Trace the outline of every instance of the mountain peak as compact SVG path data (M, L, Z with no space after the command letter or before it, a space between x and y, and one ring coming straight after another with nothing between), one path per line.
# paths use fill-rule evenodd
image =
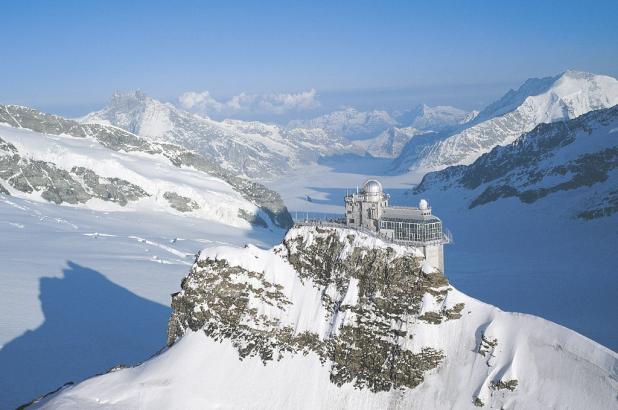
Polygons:
M128 91L124 91L116 90L112 95L110 102L110 105L115 106L123 106L129 104L142 104L149 100L153 99L140 90Z
M447 166L471 164L475 159L499 145L507 145L526 132L530 131L539 124L572 119L591 111L611 107L618 104L618 80L612 77L571 70L551 77L527 79L517 90L510 89L502 98L486 107L477 117L451 133L441 136L440 140L427 140L406 148L398 160L397 167L408 166L426 171L442 169Z
M567 78L580 79L591 80L595 78L596 77L601 76L592 73L581 71L573 69L569 69L564 72L560 75L560 78L569 77Z
M223 401L230 408L285 408L297 402L300 408L473 408L474 403L485 403L488 408L538 407L610 408L615 401L615 374L616 354L566 328L529 315L507 313L456 291L441 272L425 268L421 250L389 243L349 228L298 226L290 230L281 244L267 250L252 246L237 248L231 246L211 247L201 252L173 298L168 331L169 348L137 368L117 370L59 390L36 403L39 408L57 408L66 403L85 408L95 396L103 403L119 403L125 407L171 408L204 408ZM212 386L196 390L195 386Z

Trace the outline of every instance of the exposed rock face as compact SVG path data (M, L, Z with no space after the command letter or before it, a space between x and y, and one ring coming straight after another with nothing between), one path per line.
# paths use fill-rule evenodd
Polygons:
M269 280L264 273L235 266L226 260L198 257L190 273L182 282L182 291L174 295L172 301L173 312L169 322L168 343L172 344L189 329L196 331L203 330L207 336L216 340L230 339L240 357L259 356L265 364L272 360L280 360L289 355L312 352L317 354L324 365L330 367L330 381L338 385L351 383L358 388L366 388L376 392L402 387L413 388L423 381L425 372L436 367L444 358L443 352L427 346L413 352L406 347L414 337L410 322L423 319L420 315L423 299L427 293L442 303L450 290L447 279L439 272L422 269L418 254L398 247L374 248L362 242L353 231L334 228L303 228L310 230L310 237L293 229L286 237L283 244L275 248L274 253L289 267L293 268L297 281L318 290L323 313L322 319L330 330L324 335L312 329L298 330L283 322L273 310L283 313L295 307L286 285ZM434 313L436 320L426 320L430 324L459 317L447 308ZM462 304L454 308L458 312L464 308ZM264 305L269 306L269 314L263 311Z
M92 196L109 201L116 202L124 207L130 201L136 201L144 197L150 196L147 192L138 186L122 179L118 178L104 178L99 176L91 170L83 167L73 167L71 172L81 178L85 186L86 191Z
M450 167L440 171L427 174L414 193L419 193L432 189L445 189L460 187L475 193L468 207L473 208L504 198L515 197L525 203L533 203L543 198L562 191L568 191L583 187L596 187L599 194L585 202L586 208L576 212L575 216L586 219L591 219L610 215L618 210L618 192L608 180L618 169L618 148L613 134L618 126L618 106L591 112L569 121L540 125L507 146L494 148L490 153L483 155L471 165Z
M181 212L190 212L194 210L201 209L198 203L190 198L182 196L176 193L172 192L165 192L163 196L170 204L171 207Z
M223 180L229 184L246 199L261 209L272 221L276 225L283 228L289 228L292 224L292 219L279 194L258 183L253 182L238 176L232 172L219 166L214 160L177 145L165 143L152 142L119 128L97 124L84 124L24 107L11 105L0 105L0 123L6 123L14 127L30 129L37 132L52 134L66 134L78 138L89 137L94 138L104 146L112 150L129 152L138 151L153 155L161 155L169 159L172 164L178 167L185 166L191 167ZM75 193L71 199L70 189L73 183L67 181L51 190L58 192L47 194L51 198L66 197L65 202L74 203L80 202L84 197L83 192ZM7 147L3 140L0 144L0 153L3 151L17 154L15 147L9 144L12 148ZM63 189L69 190L63 194L59 194ZM108 192L113 198L117 193ZM65 174L57 179L68 178ZM38 169L45 166L38 163ZM255 215L256 221L259 215Z
M91 170L81 167L73 167L70 172L59 168L54 164L49 162L28 159L21 157L14 146L0 138L0 179L6 180L8 184L19 191L27 193L40 192L42 198L58 204L65 203L73 204L84 203L93 198L116 202L123 206L130 202L150 195L139 187L119 178L104 178L99 176Z

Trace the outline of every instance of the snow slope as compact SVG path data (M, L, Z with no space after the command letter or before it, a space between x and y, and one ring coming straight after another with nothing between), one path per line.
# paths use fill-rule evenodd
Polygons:
M0 195L0 312L0 409L12 409L58 387L69 380L77 382L122 363L132 365L148 359L165 345L165 334L170 312L170 296L192 263L197 252L205 247L232 244L240 246L248 242L267 247L280 240L281 231L275 230L238 228L195 215L147 209L140 207L127 211L117 205L106 210L96 210L86 206L65 206L43 201Z
M443 285L431 268L410 266L397 274L411 274L425 294L410 305L402 305L395 299L388 299L378 305L379 293L371 293L371 283L380 286L377 278L350 275L324 283L320 271L331 260L344 261L343 272L368 269L346 264L359 255L353 250L383 255L389 245L350 230L304 227L290 230L284 243L271 249L220 247L204 250L183 286L178 301L189 305L174 305L194 316L195 327L205 319L210 326L205 334L217 334L217 327L227 319L217 316L217 303L201 290L202 286L215 293L222 275L229 275L230 284L251 284L248 302L251 309L242 311L242 332L224 333L216 340L193 328L167 350L137 367L115 371L63 389L34 404L32 408L74 409L81 408L298 408L475 408L475 399L489 408L612 408L616 406L618 355L577 333L534 316L504 312ZM371 361L354 362L356 349L360 349L360 358L386 354L382 349L397 349L397 359L391 372L373 374ZM408 364L414 368L433 355L442 359L421 371L421 380L398 379L398 366L411 357L422 357ZM325 244L343 244L335 254L322 254L324 266L311 251ZM395 247L395 253L385 257L397 266L397 261L415 257L416 251ZM374 344L356 346L349 338L348 329L358 329L351 340L368 335ZM319 345L329 347L331 342L340 349L334 356L321 357ZM273 351L277 360L251 353L255 349ZM285 340L294 340L302 335L300 347L286 347ZM292 329L292 335L282 339L275 336L284 329ZM268 344L251 344L254 337L267 337ZM385 384L367 384L367 379L389 381ZM332 300L337 301L334 313L326 308ZM360 319L373 311L372 321L366 322ZM398 380L404 384L395 390L390 385ZM201 319L199 311L215 313ZM169 328L173 328L178 317L174 315ZM440 318L436 323L429 316Z
M77 122L20 106L2 105L0 109L0 183L3 192L67 204L91 206L121 206L127 210L139 206L172 212L193 213L201 217L248 228L248 222L266 227L270 225L289 227L290 217L278 194L257 183L239 177L223 169L212 160L180 146L167 143L153 143L116 127L104 125L83 125Z
M570 199L563 203L563 212L572 217L587 219L607 217L618 211L618 111L618 105L611 108L593 111L568 121L540 125L530 132L524 134L510 144L496 148L480 157L472 165L452 167L426 175L414 192L419 193L461 188L466 192L464 196L458 196L459 200L466 199L470 208L484 205L488 203L514 197L527 204L546 199L551 201L553 196L562 191Z
M486 108L473 120L457 131L443 134L438 140L432 139L426 141L414 140L406 147L393 166L403 172L411 168L426 171L438 170L453 165L467 165L496 146L509 144L522 134L531 130L539 124L571 119L593 110L611 107L618 104L618 81L611 77L575 71L567 71L559 76L540 79L532 79L527 81L516 91L511 90L500 100Z
M158 101L138 91L133 93L115 93L108 106L99 111L91 113L80 119L82 123L110 124L154 141L175 143L214 159L226 169L251 178L271 178L299 165L316 161L319 156L356 150L347 140L319 129L286 129L273 124L235 120L217 121L179 109L171 104Z
M83 167L93 171L102 178L121 178L143 189L149 195L136 201L129 202L122 210L131 211L146 209L175 214L182 213L173 208L164 196L165 192L172 192L195 201L199 207L191 212L193 216L207 220L218 221L234 226L250 228L249 222L239 217L239 209L251 214L258 213L257 207L245 199L228 184L223 181L191 168L177 168L165 157L132 153L114 152L106 148L92 138L80 138L43 134L28 130L0 125L0 138L16 147L19 154L23 157L55 164L59 168L68 172L74 167ZM121 207L113 203L94 198L81 205L90 209L113 210ZM25 198L44 200L36 191L30 194L19 191L6 182L5 188L13 195Z
M279 240L291 219L278 194L261 185L226 172L211 160L177 145L153 143L113 126L87 125L20 106L0 105L0 301L0 409L11 409L53 389L67 380L79 381L122 363L133 365L150 357L165 345L165 331L169 315L169 296L193 261L195 253L204 247L232 243L241 245L249 241L266 247Z

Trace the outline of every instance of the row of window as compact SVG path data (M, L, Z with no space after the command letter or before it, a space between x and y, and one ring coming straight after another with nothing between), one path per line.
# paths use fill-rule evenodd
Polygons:
M442 224L440 221L430 222L398 222L381 220L380 223L380 229L388 229L394 231L393 239L422 242L438 240L442 240Z

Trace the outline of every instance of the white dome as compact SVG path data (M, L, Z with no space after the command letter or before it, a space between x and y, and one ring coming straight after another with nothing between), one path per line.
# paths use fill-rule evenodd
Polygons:
M370 179L366 181L365 182L363 186L363 191L364 193L373 194L377 194L382 193L382 186L380 182L374 179Z
M427 200L423 199L421 199L419 203L419 209L423 210L427 210L429 205L428 204Z

